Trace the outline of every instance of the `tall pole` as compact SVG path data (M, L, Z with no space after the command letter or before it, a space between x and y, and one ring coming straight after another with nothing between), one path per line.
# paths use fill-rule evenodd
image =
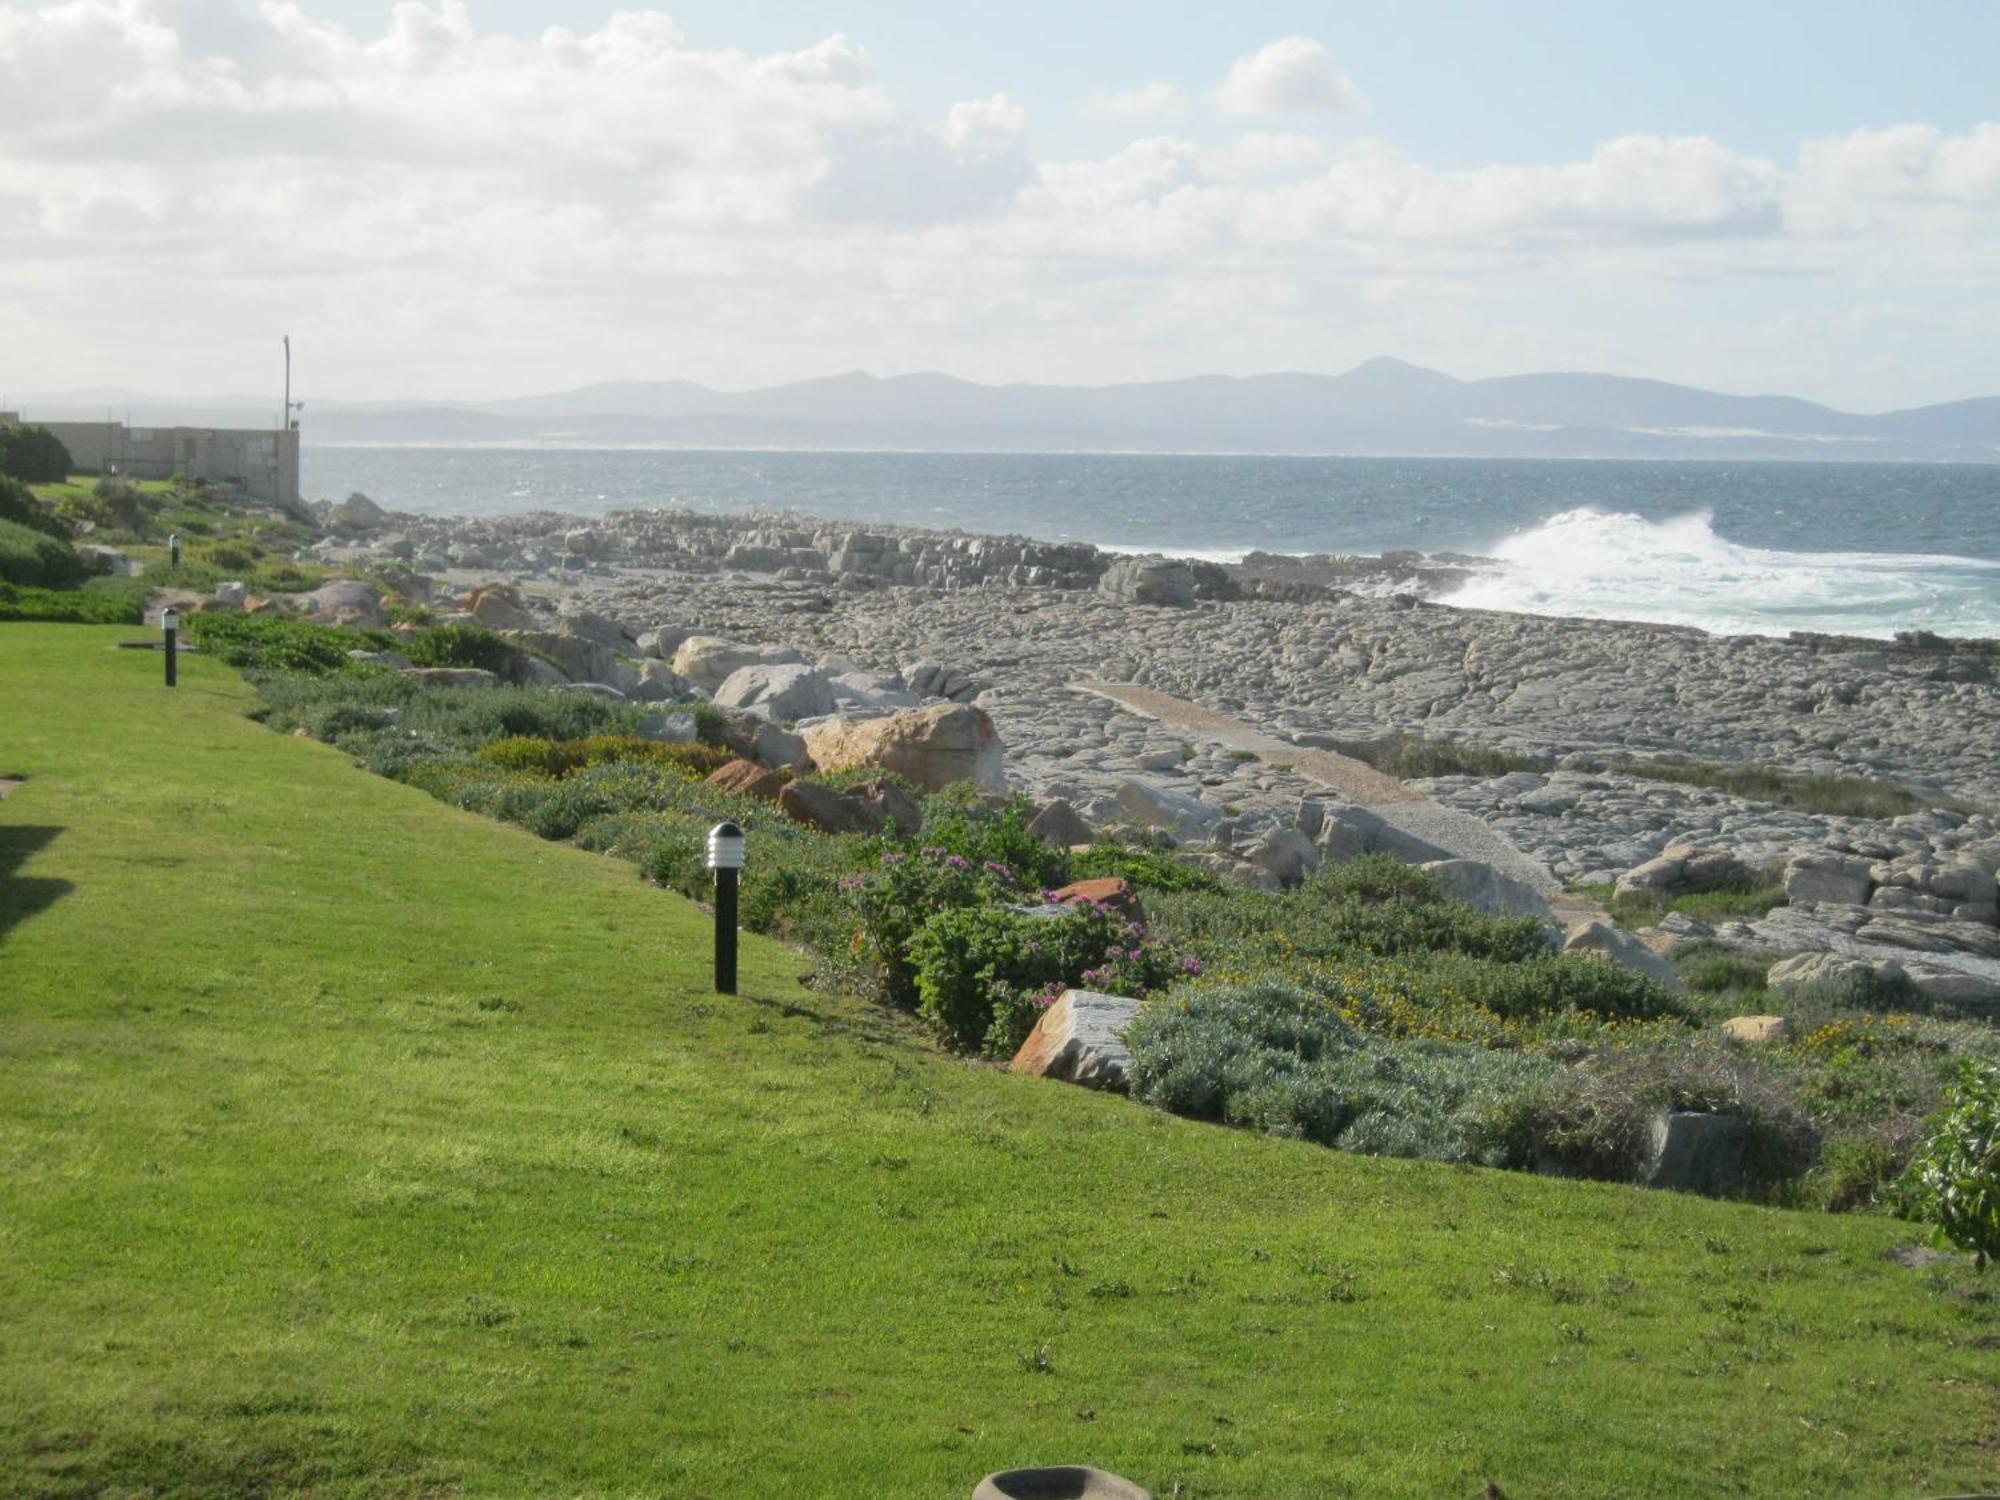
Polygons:
M290 394L291 384L291 355L289 335L283 335L284 363L284 408L281 428L288 431L291 424L292 403Z

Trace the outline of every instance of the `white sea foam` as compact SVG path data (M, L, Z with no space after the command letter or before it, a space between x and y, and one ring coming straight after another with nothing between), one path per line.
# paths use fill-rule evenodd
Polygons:
M1950 636L2000 636L2000 563L1958 556L1861 552L1789 552L1741 546L1716 534L1708 511L1658 521L1586 506L1558 514L1487 549L1494 562L1442 601L1457 606L1536 614L1639 620L1693 626L1720 633L1775 634L1806 630L1887 638L1899 630L1926 629Z

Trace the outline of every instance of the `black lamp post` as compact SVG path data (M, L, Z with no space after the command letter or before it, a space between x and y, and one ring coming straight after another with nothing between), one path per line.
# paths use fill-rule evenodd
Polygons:
M178 634L180 620L177 610L169 606L163 612L161 617L164 636L165 685L170 688L177 686L177 656Z
M725 821L712 828L708 837L708 866L714 872L716 884L714 962L715 987L718 994L733 995L737 992L738 902L740 873L745 863L745 837L742 829L732 821Z

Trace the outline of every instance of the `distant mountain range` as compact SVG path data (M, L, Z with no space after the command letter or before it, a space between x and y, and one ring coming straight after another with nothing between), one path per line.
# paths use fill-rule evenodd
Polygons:
M744 392L722 392L688 381L604 383L552 394L495 401L407 402L310 401L302 422L309 444L469 444L1053 452L1189 452L1427 456L2000 461L2000 396L1869 415L1849 413L1793 397L1729 395L1649 380L1585 373L1546 373L1466 381L1391 358L1377 358L1341 375L1214 376L1098 387L1017 384L989 386L931 373L882 378L859 372ZM241 396L174 402L106 389L17 400L29 417L118 416L143 424L268 425L279 403Z

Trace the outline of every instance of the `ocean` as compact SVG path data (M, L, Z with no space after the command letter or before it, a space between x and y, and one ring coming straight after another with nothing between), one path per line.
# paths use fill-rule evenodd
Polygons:
M966 454L473 447L307 447L302 454L306 494L337 498L357 490L389 508L432 514L499 515L543 508L586 515L631 507L680 506L721 513L784 511L834 519L1086 541L1108 548L1234 561L1247 552L1456 552L1488 559L1448 602L1501 610L1680 623L1719 632L1773 634L1810 630L1882 637L1918 628L1952 636L2000 637L2000 465L1940 465L1411 459L1250 456Z

